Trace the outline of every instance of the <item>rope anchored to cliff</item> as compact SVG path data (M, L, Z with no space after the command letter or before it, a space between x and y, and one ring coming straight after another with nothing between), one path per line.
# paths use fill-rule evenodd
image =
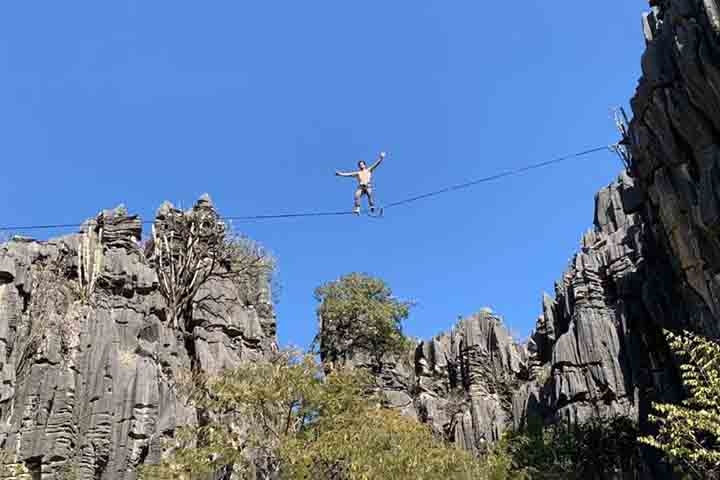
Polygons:
M602 151L608 150L612 151L615 145L609 146L598 147L580 152L556 158L551 160L529 165L482 178L464 183L448 187L435 191L393 202L383 207L386 210L398 206L410 203L423 199L432 197L453 191L468 188L480 184L503 178L517 175L532 170L541 168L566 161L572 159L578 158Z
M381 216L386 210L458 190L469 188L480 184L522 174L529 171L546 167L563 162L584 157L603 151L615 152L618 145L606 145L555 158L550 160L528 165L463 183L450 186L441 189L395 201L379 207L377 216ZM221 217L223 220L240 222L297 218L343 216L352 215L359 212L354 211L320 211L262 215L232 216ZM82 224L54 224L19 226L8 226L0 227L0 231L22 231L52 229L78 228ZM146 220L141 224L153 224L154 220ZM363 213L373 214L372 210L364 210Z

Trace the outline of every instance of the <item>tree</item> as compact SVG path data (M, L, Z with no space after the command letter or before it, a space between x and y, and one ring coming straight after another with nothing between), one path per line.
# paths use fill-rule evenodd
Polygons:
M342 412L335 415L320 418L308 435L296 436L283 446L282 455L285 460L283 478L294 479L332 479L365 480L384 478L405 478L434 480L440 478L479 480L493 478L503 479L520 478L509 475L510 463L506 462L501 474L497 472L499 465L492 464L496 477L489 476L491 469L467 452L445 444L433 437L428 427L414 420L402 416L396 411L376 407L364 409L358 412Z
M377 365L381 365L383 356L390 353L402 354L407 348L407 341L402 332L402 321L408 317L411 303L398 300L383 280L358 273L354 273L343 276L337 281L327 283L316 289L315 294L316 300L320 302L317 312L320 323L320 330L314 342L319 345L321 358L326 362L335 362L344 360L353 353L364 353L372 356Z
M213 419L201 426L181 428L171 453L161 464L143 469L141 478L187 480L214 473L217 478L255 478L359 480L382 478L436 479L441 478L484 480L514 478L507 472L511 464L493 459L492 464L483 464L468 453L449 446L434 438L427 427L394 411L382 409L372 396L369 378L363 372L337 369L325 377L320 366L311 356L300 356L293 352L283 352L270 361L248 364L212 379L197 379L184 391L187 398Z
M720 344L689 332L678 334L666 331L666 336L673 351L683 362L680 368L687 398L678 405L657 403L653 405L656 414L649 418L658 425L659 431L655 436L642 436L639 440L660 450L674 462L680 464L699 478L720 478Z
M187 426L179 428L171 445L170 454L160 465L145 467L141 476L146 479L169 479L190 480L202 475L215 474L223 470L230 471L241 478L269 478L278 471L280 459L277 453L281 442L298 429L305 413L305 405L317 397L320 372L312 357L302 357L295 351L282 351L267 361L249 363L211 379L197 372L186 375L179 381L179 395L200 411L205 412L205 423L199 426Z
M157 271L160 291L166 299L170 319L175 327L186 328L185 324L198 300L197 293L213 279L230 280L242 289L266 279L274 267L272 259L259 245L247 238L231 235L217 213L208 197L204 195L191 210L184 212L167 203L162 206L153 229L153 235L146 248L146 256Z

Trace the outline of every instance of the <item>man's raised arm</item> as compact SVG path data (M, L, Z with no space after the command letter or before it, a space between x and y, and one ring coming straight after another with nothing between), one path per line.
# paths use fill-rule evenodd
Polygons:
M386 153L384 152L380 152L379 156L375 163L371 166L368 168L372 171L374 171L382 162L386 156Z

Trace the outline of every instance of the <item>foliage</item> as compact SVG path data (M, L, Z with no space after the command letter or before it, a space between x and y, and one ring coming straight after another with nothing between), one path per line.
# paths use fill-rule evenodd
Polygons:
M465 479L485 479L485 468L470 453L454 448L450 448L433 438L428 428L419 422L403 417L394 411L380 408L371 408L358 413L346 412L327 418L323 418L314 427L310 435L298 436L283 446L282 456L285 460L284 478L342 478L362 480L385 478L435 479L440 478Z
M535 382L539 385L544 385L551 379L553 374L552 370L551 365L547 364L541 366L533 372Z
M274 261L258 244L245 237L231 235L215 210L206 202L202 201L186 213L166 205L153 228L153 238L146 246L146 255L158 273L160 291L166 299L170 317L175 327L186 328L185 321L200 300L196 297L200 290L214 279L228 279L234 283L246 302L256 300L248 297L249 291L259 296L258 283L265 281L274 268Z
M23 463L17 461L16 455L13 451L6 449L0 449L0 478L14 478L19 476L29 474L28 470Z
M447 446L434 438L427 427L394 411L379 408L379 399L373 395L369 378L362 372L337 369L324 377L320 365L310 356L300 356L294 352L283 352L271 361L248 364L212 379L197 375L192 376L192 384L184 388L183 395L211 419L201 426L183 428L175 440L175 448L160 465L145 467L141 473L143 479L189 479L230 468L237 478L279 478L290 480L307 478L349 480L388 478L439 479L511 479L509 461L498 456L485 463L480 462L464 451Z
M583 424L569 425L563 424L544 426L532 417L523 431L512 432L506 435L501 442L502 448L509 452L515 465L526 469L532 479L579 478L607 478L613 473L631 471L639 456L636 425L626 417L616 417L608 419L596 418Z
M33 474L23 462L18 460L18 456L14 451L7 449L0 449L0 478L7 479L13 479L18 478L25 479L34 478ZM66 461L55 469L55 478L58 480L76 480L80 478L78 466L70 460Z
M171 455L158 464L142 466L139 471L140 478L144 480L192 480L213 475L226 469L230 466L234 466L234 473L244 475L240 478L252 478L248 469L249 465L243 451L235 445L235 439L226 425L211 425L202 427L180 427L176 433Z
M653 404L656 414L649 418L659 426L658 435L641 437L640 441L659 449L673 461L687 468L700 478L720 478L720 344L688 332L677 334L667 331L666 336L673 351L683 362L681 366L682 379L687 391L687 397L680 405L666 404Z
M342 276L338 281L328 283L316 289L315 296L320 303L317 312L321 325L320 332L314 342L319 345L321 357L325 362L337 362L356 352L361 352L371 355L377 363L381 364L383 356L390 353L401 354L408 351L408 342L402 332L401 322L408 317L411 304L393 297L391 289L380 279L357 273Z

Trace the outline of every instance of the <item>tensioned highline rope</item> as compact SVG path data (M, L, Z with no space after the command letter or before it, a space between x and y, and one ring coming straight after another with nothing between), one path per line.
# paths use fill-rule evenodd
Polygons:
M524 172L558 163L572 159L585 156L612 148L608 146L604 146L591 149L573 154L534 164L522 167L468 182L448 187L435 191L423 194L387 204L382 208L387 209L401 205L406 204L452 191L470 187L478 184L487 182L510 176L517 175Z
M506 177L518 175L525 172L593 154L606 150L611 150L613 145L594 148L549 160L521 167L471 181L451 186L438 190L392 202L379 208L383 210L407 204L453 191L462 189ZM354 215L353 211L330 211L326 212L303 212L297 213L220 217L224 220L239 221L265 220L310 217ZM20 226L8 226L0 227L0 231L24 231L31 230L77 228L82 224L55 224ZM141 224L152 224L153 220L145 220Z

